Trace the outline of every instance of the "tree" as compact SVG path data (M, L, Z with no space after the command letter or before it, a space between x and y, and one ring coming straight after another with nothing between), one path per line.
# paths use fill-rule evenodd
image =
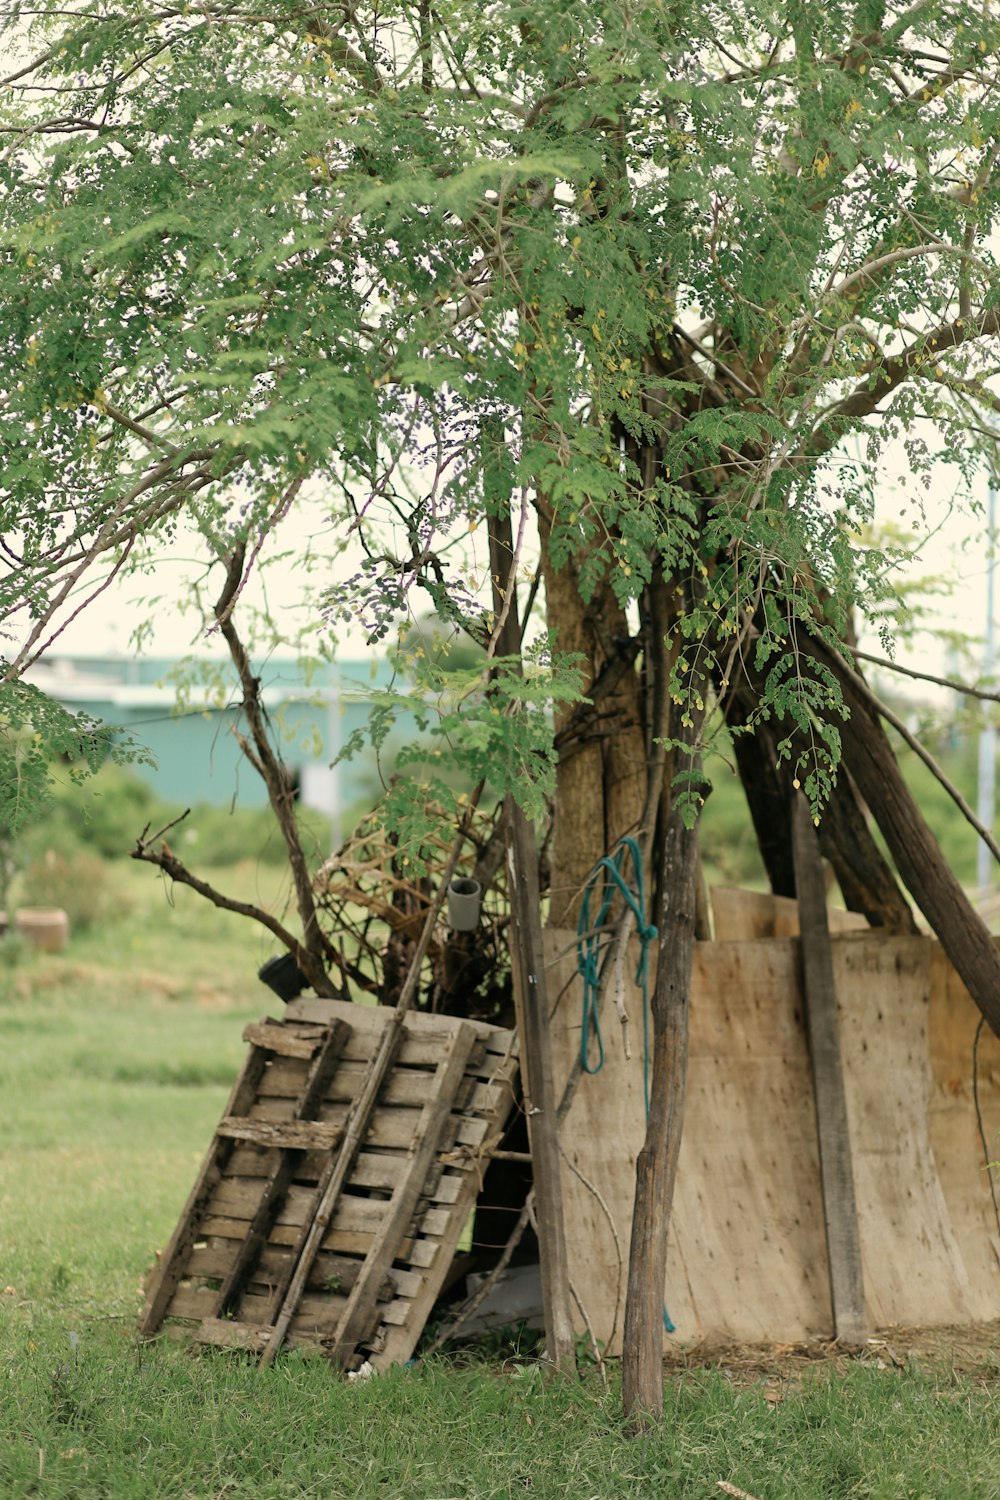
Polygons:
M637 1191L625 1401L634 1412L659 1409L659 1298L682 1101L701 750L713 721L728 725L774 889L795 891L787 804L804 787L848 903L891 931L913 924L909 902L870 834L861 799L876 813L898 870L996 1029L998 955L938 855L894 762L878 705L857 668L853 617L876 608L890 557L864 544L881 456L898 439L917 482L940 456L966 469L995 459L993 387L1000 288L991 236L997 220L997 16L965 0L771 5L609 0L395 0L302 7L294 0L159 5L133 0L73 6L40 0L11 11L24 59L4 82L0 363L6 618L27 624L6 665L8 683L53 639L61 618L189 519L230 573L231 595L285 518L311 493L365 556L354 577L327 582L321 626L332 636L345 613L366 621L372 642L384 640L425 594L442 617L494 651L503 626L469 533L512 524L507 573L492 580L505 600L532 570L528 538L536 527L547 639L535 675L490 668L448 708L451 743L536 814L552 792L555 816L547 854L550 921L572 923L589 871L629 831L657 876L662 952L654 1014L654 1108ZM537 706L556 695L553 734ZM529 694L534 713L505 711ZM855 434L866 457L844 457Z

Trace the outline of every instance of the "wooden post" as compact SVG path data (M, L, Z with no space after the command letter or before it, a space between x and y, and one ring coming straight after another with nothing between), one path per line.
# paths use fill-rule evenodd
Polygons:
M835 1338L846 1345L861 1345L866 1337L865 1305L859 1233L830 941L822 863L808 803L802 794L796 794L792 804L792 838L801 935L800 946L805 1010L813 1078Z
M523 1091L533 1169L542 1284L542 1298L547 1355L558 1370L572 1370L575 1359L559 1150L557 1108L552 1067L535 838L532 826L511 796L507 796L506 815L509 821L508 874L512 908L512 975L520 1049Z
M508 877L512 912L511 933L512 976L520 1048L521 1072L533 1168L547 1356L558 1370L572 1370L575 1356L559 1152L557 1106L553 1078L538 880L538 857L533 827L512 795L507 795L505 808L508 830ZM502 623L492 643L497 655L519 657L521 646L516 593L516 569L509 511L489 521L490 556L495 616Z

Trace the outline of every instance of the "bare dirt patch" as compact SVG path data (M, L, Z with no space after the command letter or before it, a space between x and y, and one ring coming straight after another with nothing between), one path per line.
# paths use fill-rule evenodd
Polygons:
M668 1374L707 1369L719 1370L738 1384L794 1383L819 1371L845 1373L850 1366L860 1363L883 1369L924 1366L990 1381L1000 1381L1000 1319L983 1324L922 1327L894 1327L881 1329L857 1350L820 1337L799 1343L755 1343L707 1341L668 1353L664 1361Z

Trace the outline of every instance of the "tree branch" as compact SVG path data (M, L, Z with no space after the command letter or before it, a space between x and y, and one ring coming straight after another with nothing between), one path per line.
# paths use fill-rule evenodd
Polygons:
M914 752L944 789L963 815L1000 863L1000 845L989 830L981 823L958 789L919 740L908 729L903 721L886 705L880 700L857 670L845 661L842 668L850 677L855 688L866 700L874 711L894 728L908 746Z
M828 409L812 434L805 451L812 457L818 457L835 446L843 434L843 423L871 415L882 400L896 389L927 360L949 349L956 348L971 339L997 335L1000 331L1000 307L994 306L973 319L959 319L939 325L923 339L898 355L887 358L879 366L869 365L869 378L876 376L870 385L867 379L848 396Z
M863 651L848 644L846 647L854 657L888 669L916 680L925 681L986 702L1000 702L1000 692L981 689L952 679L942 677L905 667L887 658L879 657Z
M173 823L149 837L148 826L139 837L129 857L158 866L174 881L188 886L219 908L250 918L264 926L294 954L302 967L303 949L294 936L282 923L261 907L227 897L210 884L194 874L173 853L164 841L158 850L152 847L153 842L171 827Z
M292 943L299 965L318 995L337 999L337 992L326 972L326 959L332 955L332 947L319 925L311 878L295 820L291 789L285 768L273 749L260 697L260 681L254 674L246 650L232 620L232 607L242 585L247 548L245 542L239 542L226 560L227 574L225 584L214 609L216 619L237 671L243 693L243 706L255 748L254 766L263 779L287 850L303 934L303 944Z

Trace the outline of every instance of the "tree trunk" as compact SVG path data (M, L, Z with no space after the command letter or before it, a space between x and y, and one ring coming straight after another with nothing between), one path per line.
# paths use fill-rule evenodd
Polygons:
M649 1107L645 1139L636 1164L636 1190L633 1213L623 1339L623 1405L632 1432L642 1431L663 1412L663 1315L668 1233L683 1121L688 1055L688 1015L697 906L698 860L697 828L687 828L675 800L666 821L660 877L658 923L660 936L656 982L651 1005L653 1038ZM692 712L693 724L679 727L676 736L692 747L697 744L703 715ZM691 770L701 763L690 761Z
M561 1175L557 1104L551 1056L548 992L546 982L537 874L538 864L533 827L508 793L507 812L509 832L508 867L512 900L511 958L523 1087L536 1203L546 1356L557 1372L568 1373L575 1369L575 1348Z
M508 793L504 815L507 834L508 883L511 897L510 950L522 1074L534 1179L547 1355L556 1370L566 1373L575 1367L575 1353L561 1177L557 1106L553 1074L538 876L538 855L533 827L512 795ZM495 644L498 656L511 658L520 655L521 637L509 511L489 518L489 539L494 611L498 621L505 608L507 613Z
M734 756L767 876L773 893L783 897L795 897L794 863L787 816L787 797L778 778L778 760L772 736L766 724L756 724L752 730L748 728L753 705L752 695L738 690L722 695L727 725L734 731L732 742Z
M891 869L874 839L850 775L843 769L838 776L837 784L822 817L818 833L821 853L832 866L848 910L865 915L871 926L892 934L916 935L919 930L911 909Z
M940 941L946 954L995 1034L1000 1037L1000 952L981 918L977 915L944 857L904 779L879 716L853 671L815 639L809 649L838 679L851 716L841 729L843 760L879 826L903 880Z
M573 653L583 658L583 691L593 702L572 707L556 717L555 734L559 756L550 862L550 905L548 925L557 928L575 926L585 884L595 865L624 834L635 831L641 820L646 792L647 753L643 696L635 662L638 644L631 638L626 618L609 587L599 587L588 604L581 599L577 558L555 570L549 559L547 526L541 522L547 622L559 653Z
M748 661L744 663L745 683L726 698L726 722L737 731L733 739L734 752L768 878L776 895L795 897L797 884L786 808L791 794L790 773L779 764L774 735L768 723L756 723L751 733L745 731L753 709L764 693L763 680ZM851 778L842 767L818 829L821 854L832 864L848 910L863 914L871 925L892 933L914 934L918 931L911 909L891 869L873 837Z

